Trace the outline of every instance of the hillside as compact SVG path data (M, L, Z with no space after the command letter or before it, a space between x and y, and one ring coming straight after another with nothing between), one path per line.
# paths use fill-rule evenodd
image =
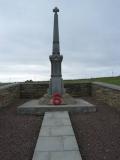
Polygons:
M111 84L120 85L120 76L116 76L118 77L103 77L97 78L87 79L83 79L69 80L64 80L64 83L77 83L81 82L79 83L86 82L103 82Z

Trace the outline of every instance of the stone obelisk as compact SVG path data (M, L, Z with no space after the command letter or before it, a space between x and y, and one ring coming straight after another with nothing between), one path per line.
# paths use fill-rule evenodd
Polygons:
M53 37L53 48L52 55L49 56L49 57L51 64L51 77L49 87L49 92L47 92L51 95L55 94L53 93L58 93L62 95L64 93L64 89L61 70L61 65L63 58L63 57L64 56L60 55L60 51L59 36L59 31L58 18L58 14L59 10L56 6L53 10L54 14L54 22Z

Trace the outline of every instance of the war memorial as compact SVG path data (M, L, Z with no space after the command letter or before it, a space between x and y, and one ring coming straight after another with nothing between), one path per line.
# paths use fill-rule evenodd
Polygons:
M77 111L78 112L95 112L96 110L95 106L89 103L82 99L75 99L73 98L68 94L65 92L62 76L61 64L64 57L60 54L59 35L58 14L59 10L56 6L53 10L54 14L54 19L53 40L53 49L52 54L49 58L51 63L51 77L49 85L49 87L46 94L41 98L37 100L32 100L18 107L18 113L23 114L36 114L38 115L45 114L44 117L42 124L42 128L41 128L33 156L33 160L66 160L82 160L77 143L71 123L69 117L68 111L71 112Z
M99 106L97 112L97 103L92 104L92 99L89 103L89 100L91 97L98 101L110 106L114 108L120 105L120 87L113 85L106 84L98 82L91 83L91 82L86 83L72 84L64 84L62 77L62 62L64 59L64 55L61 55L60 50L59 31L58 14L59 10L56 6L53 10L54 16L53 39L53 46L52 53L49 58L51 65L51 75L49 83L19 83L2 86L0 88L0 108L4 108L8 106L13 103L16 99L23 99L27 98L27 102L19 104L13 114L18 119L13 123L16 123L24 117L26 119L22 121L25 123L22 127L30 132L33 130L35 123L31 123L31 128L27 123L32 122L34 118L38 120L38 128L40 128L38 137L36 141L34 152L32 155L32 160L82 160L85 156L82 151L82 157L81 154L82 149L81 145L86 144L87 151L89 151L90 144L94 148L90 153L91 157L97 157L94 155L94 151L99 154L99 150L97 151L95 150L97 146L101 147L105 140L107 141L108 135L103 140L101 143L101 137L103 134L103 128L108 132L106 129L108 124L111 132L111 126L108 120L111 120L113 126L117 126L119 120L116 118L115 125L113 121L115 114L116 116L116 112L111 112L111 109L106 109L103 104ZM22 123L18 125L17 124L15 130L18 126L19 133L17 134L21 137L17 141L19 146L23 152L22 148L19 144L25 136L28 138L29 136L25 135L22 138L23 131L19 128ZM11 127L11 121L16 120L10 115L11 120L7 128L5 122L5 126L10 132ZM102 159L106 159L103 152L103 148L99 156L103 155ZM110 137L113 141L118 136ZM80 139L84 134L87 138ZM105 154L109 153L109 149L104 148L107 150ZM29 140L33 141L35 137L34 136ZM107 114L102 114L105 110ZM98 144L96 144L96 139L98 139ZM78 134L76 137L75 130ZM30 118L31 116L36 116L36 117ZM79 120L79 124L75 122ZM102 128L100 127L103 122ZM82 136L79 138L79 134ZM102 113L99 114L100 110ZM110 115L107 117L108 113ZM28 145L30 143L27 141ZM30 119L30 122L27 120ZM87 141L89 138L89 142ZM2 147L3 149L6 147ZM26 153L23 154L27 155Z
M44 113L48 111L75 111L92 112L96 111L96 110L95 106L89 103L82 99L76 99L70 96L65 90L62 77L62 72L61 68L63 57L60 53L59 31L58 16L59 9L56 6L53 10L54 14L54 18L53 37L53 46L52 55L49 56L49 57L51 64L51 77L48 90L47 90L45 95L41 98L37 100L32 100L26 103L19 107L18 108L18 112L24 114L40 114Z

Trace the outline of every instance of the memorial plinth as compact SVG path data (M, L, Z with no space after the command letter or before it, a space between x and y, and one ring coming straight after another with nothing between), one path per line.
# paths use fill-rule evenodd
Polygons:
M76 104L70 104L70 103L66 105L62 104L64 105L53 105L47 104L49 105L41 104L40 106L39 101L40 100L33 99L35 100L32 100L23 104L24 105L19 106L17 112L20 114L27 114L38 115L42 115L46 112L62 111L77 112L96 112L96 107L90 103L82 99L76 99Z

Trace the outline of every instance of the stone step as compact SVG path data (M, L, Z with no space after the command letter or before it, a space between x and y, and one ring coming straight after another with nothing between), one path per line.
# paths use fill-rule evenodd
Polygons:
M75 100L78 102L76 104L62 105L41 105L39 104L39 100L32 100L28 102L27 102L22 105L18 107L17 112L20 114L31 114L40 115L45 113L46 112L61 111L77 112L94 112L96 111L96 107L88 102L80 98Z

